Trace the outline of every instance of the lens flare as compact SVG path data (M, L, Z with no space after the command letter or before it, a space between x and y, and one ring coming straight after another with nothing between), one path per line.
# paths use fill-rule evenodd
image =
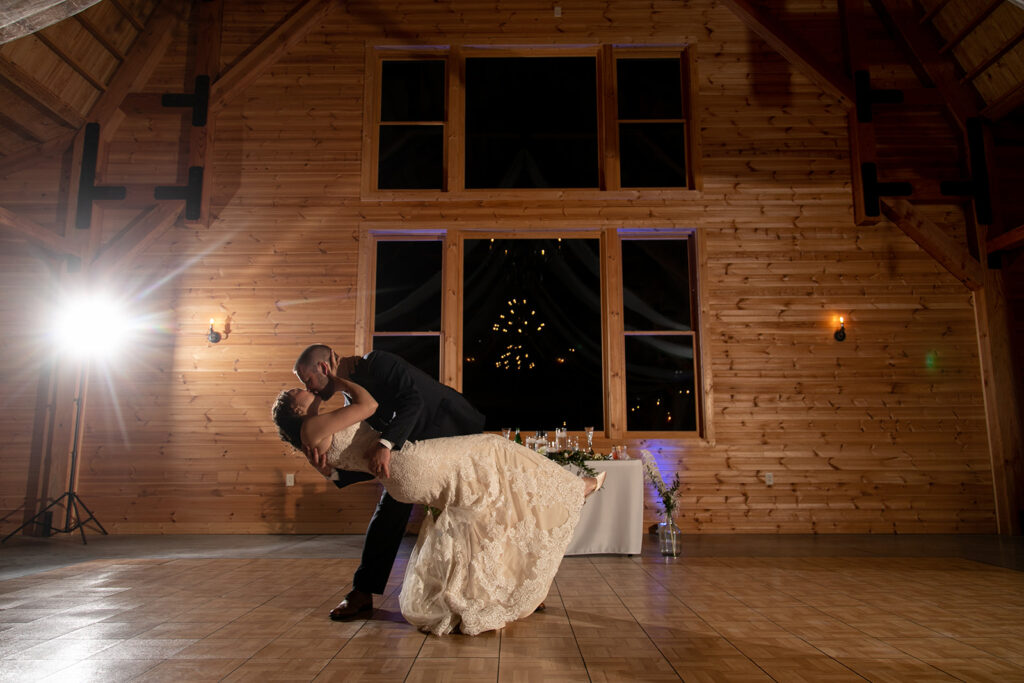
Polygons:
M53 331L54 341L64 352L84 358L106 358L117 352L130 337L133 331L132 320L128 317L124 304L106 295L97 294L72 297L63 304L55 319Z

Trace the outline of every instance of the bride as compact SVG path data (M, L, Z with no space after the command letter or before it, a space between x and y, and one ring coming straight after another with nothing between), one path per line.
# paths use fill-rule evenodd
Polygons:
M371 473L366 454L380 436L364 422L377 410L377 403L365 388L344 378L332 377L336 389L349 394L352 403L332 411L320 411L321 400L303 388L282 392L274 406L273 415L282 439L301 451L305 447L324 453L330 466L376 474L390 495L400 501L429 506L407 566L399 600L402 614L411 624L440 636L457 630L469 636L497 628L535 612L545 598L577 524L584 498L602 486L604 476L579 478L535 452L493 433L410 441L377 471Z

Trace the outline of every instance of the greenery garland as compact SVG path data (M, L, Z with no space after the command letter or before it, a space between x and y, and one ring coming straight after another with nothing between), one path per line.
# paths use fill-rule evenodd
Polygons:
M582 472L583 476L594 477L598 474L592 467L586 463L590 460L599 460L604 458L578 450L574 450L567 449L559 451L549 451L543 454L554 462L562 466L571 465L577 468Z

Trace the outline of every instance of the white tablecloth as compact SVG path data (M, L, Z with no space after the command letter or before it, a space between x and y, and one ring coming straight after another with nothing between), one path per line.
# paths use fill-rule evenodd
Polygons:
M588 465L597 471L608 471L604 487L585 501L579 524L565 554L570 555L605 554L640 554L643 534L643 510L644 484L641 460L623 461L589 461Z

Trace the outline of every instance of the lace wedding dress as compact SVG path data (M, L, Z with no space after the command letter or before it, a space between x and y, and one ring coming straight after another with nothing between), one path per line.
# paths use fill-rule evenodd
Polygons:
M389 478L380 480L393 498L406 502L428 505L436 510L426 515L407 567L400 597L401 614L412 624L441 636L457 627L467 635L500 628L508 622L530 615L545 598L579 519L584 493L583 481L536 452L494 434L478 434L410 442L400 451L392 452ZM380 436L363 422L336 434L326 457L333 467L367 472L365 454Z

